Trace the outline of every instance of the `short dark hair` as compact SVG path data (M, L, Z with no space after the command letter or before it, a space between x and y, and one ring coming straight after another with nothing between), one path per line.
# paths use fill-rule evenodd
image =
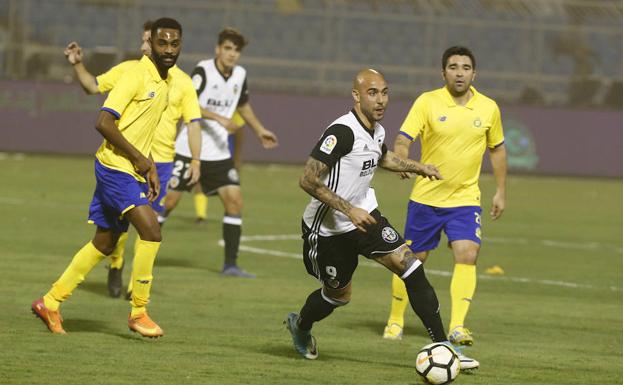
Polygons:
M143 31L149 31L151 32L152 27L154 23L154 21L150 20L148 20L144 22L143 27Z
M226 27L219 33L218 38L218 45L222 44L228 40L235 44L240 51L248 44L248 39L243 36L239 31L234 28L230 27Z
M469 48L462 46L453 46L445 50L442 57L442 69L445 69L448 61L451 56L458 55L463 56L467 56L471 59L472 67L475 71L476 65L475 57Z
M155 20L151 27L151 36L153 40L158 30L162 28L173 29L178 30L182 37L182 25L174 19L165 17Z

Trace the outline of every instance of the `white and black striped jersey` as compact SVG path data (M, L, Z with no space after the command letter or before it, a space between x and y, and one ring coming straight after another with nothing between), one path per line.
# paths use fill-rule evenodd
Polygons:
M216 66L215 59L200 61L192 72L191 77L197 93L200 106L222 116L231 119L239 105L247 104L248 98L248 92L246 82L246 70L240 66L234 66L230 77L225 77ZM231 157L228 144L228 131L215 120L203 119L200 121L202 128L202 142L200 159L210 161L223 160ZM184 125L176 141L176 153L187 157L191 157L188 141L187 127Z
M381 158L387 150L384 143L385 131L381 124L375 123L373 131L367 130L353 110L334 121L326 130L312 151L310 156L326 164L331 169L322 182L331 190L354 206L372 212L378 205L374 190L370 185L372 178ZM330 236L349 232L356 228L346 215L331 208L322 202L312 197L311 202L307 205L303 217L304 222L311 230L322 236Z

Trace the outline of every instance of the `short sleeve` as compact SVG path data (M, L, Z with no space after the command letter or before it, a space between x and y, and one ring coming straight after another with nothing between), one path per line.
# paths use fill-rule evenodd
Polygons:
M126 72L132 67L138 64L138 61L134 60L123 62L111 68L104 73L96 77L96 82L98 89L100 93L104 93L108 92L115 87L116 84L123 75Z
M499 108L496 103L491 120L491 126L487 133L487 146L490 148L494 148L504 143L504 137L502 124L501 119L501 114Z
M182 100L182 116L185 123L201 119L201 111L199 105L196 91L194 86L191 80L184 75L184 80L182 84L183 99Z
M340 124L334 124L327 129L322 136L313 149L310 155L313 158L320 161L325 164L330 168L334 166L340 158L351 152L354 144L354 135L351 129L347 126Z
M412 142L421 134L426 124L427 120L426 102L424 97L421 96L416 99L411 108L400 129L399 134L409 138Z
M128 105L136 96L142 85L142 77L134 71L127 71L119 80L115 86L110 92L103 105L101 110L107 111L115 115L119 119Z
M238 106L241 106L249 102L249 93L247 85L247 81L246 77L243 83L241 94L238 102Z
M198 66L191 72L191 80L197 95L200 95L204 90L207 83L207 77L204 67Z

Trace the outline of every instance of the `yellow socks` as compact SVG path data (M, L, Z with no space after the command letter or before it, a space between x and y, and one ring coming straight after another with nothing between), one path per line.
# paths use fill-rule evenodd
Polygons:
M404 313L409 301L405 285L401 278L394 273L392 276L392 298L390 316L386 325L390 325L394 323L399 325L400 327L404 327Z
M109 267L116 269L121 269L124 261L123 258L125 246L128 236L128 232L123 232L125 233L121 233L116 246L112 253L110 255L111 262Z
M53 311L58 310L60 303L67 299L72 293L75 288L84 280L86 275L91 271L94 266L107 256L96 249L92 242L88 242L82 249L77 252L69 265L58 280L53 284L52 288L44 297L44 303L47 308Z
M203 194L203 192L195 192L194 195L194 201L195 207L196 217L202 219L206 219L207 217L208 203L208 197Z
M450 287L451 303L451 318L449 328L451 330L458 326L463 326L473 296L475 291L477 278L475 265L459 264L455 264L455 265Z
M136 245L132 273L132 296L131 303L132 307L131 318L146 312L146 306L149 301L150 291L153 279L152 272L154 262L160 246L160 242L151 242L138 239Z

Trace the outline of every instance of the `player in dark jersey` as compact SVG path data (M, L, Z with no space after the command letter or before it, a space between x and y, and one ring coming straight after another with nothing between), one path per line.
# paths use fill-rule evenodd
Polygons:
M303 216L304 261L307 271L322 283L322 287L309 295L299 314L290 312L285 321L296 350L303 358L314 359L318 356L316 342L311 333L312 325L330 315L335 308L348 304L351 297L351 278L357 266L359 253L380 263L402 278L407 288L410 303L434 342L444 342L449 345L439 311L439 304L434 290L425 276L423 267L398 233L380 212L370 183L377 167L399 172L411 172L436 180L442 178L436 167L400 157L387 149L384 143L385 130L378 122L383 118L388 101L388 88L383 76L375 70L367 69L359 72L354 81L353 90L354 108L329 126L312 151L300 180L300 186L312 196ZM478 362L458 352L462 369L478 368Z

